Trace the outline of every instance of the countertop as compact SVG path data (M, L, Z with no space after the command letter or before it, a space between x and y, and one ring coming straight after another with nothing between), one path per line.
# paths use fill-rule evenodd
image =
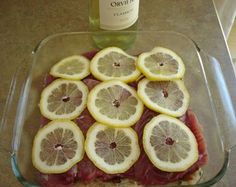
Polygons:
M23 0L0 0L0 57L1 61L0 74L0 106L0 117L3 113L3 109L8 93L11 78L17 67L23 60L27 58L38 42L47 36L56 33L68 31L85 31L89 30L88 23L88 1L84 0L58 0L54 1L48 0L39 0L35 1ZM231 60L227 46L215 9L213 2L210 0L149 0L142 0L140 6L140 15L138 27L139 30L173 30L185 34L194 40L199 46L203 50L215 57L220 61L227 84L230 91L231 98L235 107L236 105L236 80ZM11 168L7 167L10 163L9 158L5 156L0 158L0 186L8 187L13 186L21 186L16 180L11 172ZM219 182L217 186L236 186L236 179L232 172L236 170L236 152L234 149L232 153L234 157L226 176Z

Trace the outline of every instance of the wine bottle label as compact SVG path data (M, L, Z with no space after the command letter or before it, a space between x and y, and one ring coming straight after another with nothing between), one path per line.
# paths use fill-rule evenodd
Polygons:
M139 4L139 0L99 0L99 9L100 23L100 27L101 29L110 30L121 30L127 28L131 26L136 22L138 18Z

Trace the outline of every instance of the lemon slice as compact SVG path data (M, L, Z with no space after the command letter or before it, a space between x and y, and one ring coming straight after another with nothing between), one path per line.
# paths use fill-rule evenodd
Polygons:
M162 114L153 118L149 123L147 123L144 129L143 139L143 143L144 149L151 162L158 168L161 170L169 172L179 172L187 170L191 166L198 160L198 147L196 139L194 135L188 127L178 119L171 117Z
M42 114L43 115L47 118L52 120L57 119L73 119L75 118L85 109L87 100L88 90L87 86L81 81L67 80L62 79L58 79L54 81L43 90L41 96L39 107Z
M86 58L82 56L78 55L74 55L63 59L57 63L51 68L50 73L52 75L55 77L58 77L66 79L79 80L84 78L90 74L89 69L89 65L90 61Z
M126 53L121 49L116 47L109 47L102 50L95 55L91 61L90 69L92 74L99 80L104 81L114 79L120 80L126 82L131 82L135 80L139 77L140 73L136 66L136 57L131 56Z
M138 137L135 131L131 128L117 128L107 126L100 123L96 123L90 127L87 133L85 143L85 149L86 153L91 161L100 169L106 173L111 174L123 173L129 169L139 158L140 152L138 141Z
M140 70L148 79L153 80L170 80L180 78L182 78L185 72L185 68L184 64L182 60L177 54L170 50L165 48L159 47L155 47L152 51L143 53L138 57L137 63L138 67Z
M182 80L164 81L151 81L145 78L139 82L138 87L138 94L141 99L147 107L157 112L158 112L170 115L176 117L182 116L186 111L188 107L189 103L189 95L187 90L184 85L184 83Z
M112 80L110 81L102 82L93 88L89 93L87 107L93 117L99 122L112 126L127 127L133 125L138 121L142 114L143 110L143 104L136 94L135 90L126 84L120 81L116 80Z
M34 139L32 153L32 160L33 164L40 172L45 173L61 173L65 172L82 159L84 154L84 138L82 133L78 126L74 122L67 120L61 120L59 121L52 121L50 122L38 131Z

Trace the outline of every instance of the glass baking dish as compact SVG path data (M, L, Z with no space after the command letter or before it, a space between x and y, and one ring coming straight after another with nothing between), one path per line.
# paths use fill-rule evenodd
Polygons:
M213 184L220 180L224 175L230 160L230 150L236 143L234 136L236 133L236 125L235 114L219 63L214 59L199 49L195 42L180 33L159 31L144 31L140 32L130 31L125 32L81 32L56 34L48 37L40 42L27 60L23 61L13 77L0 128L0 154L11 159L11 165L12 171L20 183L25 186L38 186L37 181L37 173L31 162L31 151L33 138L40 126L40 119L41 117L38 105L45 78L53 64L63 58L75 54L80 54L97 49L92 39L106 38L107 35L118 36L133 36L132 43L127 50L127 52L134 55L142 52L151 50L154 46L160 46L168 48L174 51L182 57L186 67L185 84L190 94L190 107L197 116L199 121L202 125L209 155L209 161L203 168L203 175L200 180L195 186L208 186Z

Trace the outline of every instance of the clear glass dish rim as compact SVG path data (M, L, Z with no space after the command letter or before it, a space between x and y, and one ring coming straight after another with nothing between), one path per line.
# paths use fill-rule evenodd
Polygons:
M81 35L97 35L95 34L101 35L99 34L104 35L108 33L110 34L111 33L117 34L121 33L126 34L124 33L131 34L138 34L156 33L169 34L178 35L184 38L195 47L197 51L200 51L200 48L194 40L187 36L182 33L174 31L164 30L152 30L144 31L146 30L141 30L133 31L135 30L131 30L129 31L85 31L69 32L65 32L57 33L49 35L41 40L35 47L32 52L32 54L36 54L39 49L43 47L46 43L54 38L62 36Z

